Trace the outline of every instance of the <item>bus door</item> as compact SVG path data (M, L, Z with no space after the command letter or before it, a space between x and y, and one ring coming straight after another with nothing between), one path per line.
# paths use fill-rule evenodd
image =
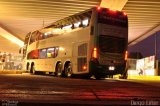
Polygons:
M84 42L80 42L82 43L77 43L72 46L74 46L73 53L73 57L76 57L75 60L77 64L77 70L76 68L77 72L82 72L83 73L84 71L84 74L87 70L87 52L88 48L87 50L88 46L88 43Z

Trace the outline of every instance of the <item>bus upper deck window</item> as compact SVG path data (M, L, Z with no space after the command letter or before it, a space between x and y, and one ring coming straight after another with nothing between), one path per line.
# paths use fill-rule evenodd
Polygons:
M82 23L84 27L88 26L89 23L89 19L86 19L82 21Z
M124 14L122 15L127 16L127 13L125 12L122 13Z
M74 23L74 28L78 28L81 23L82 22L78 22Z
M63 29L71 29L72 25L67 25L62 28Z

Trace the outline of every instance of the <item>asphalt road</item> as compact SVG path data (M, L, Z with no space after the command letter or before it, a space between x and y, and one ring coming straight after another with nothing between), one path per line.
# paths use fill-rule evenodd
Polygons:
M53 106L51 105L57 106L55 105L66 106L92 106L115 105L160 105L160 81L154 81L126 80L110 79L102 80L98 80L90 79L90 80L70 78L59 78L52 76L40 75L18 74L11 74L13 75L5 74L6 75L1 74L0 77L0 95L1 105L4 106L20 106L29 105L36 106L43 105L47 106L48 105Z

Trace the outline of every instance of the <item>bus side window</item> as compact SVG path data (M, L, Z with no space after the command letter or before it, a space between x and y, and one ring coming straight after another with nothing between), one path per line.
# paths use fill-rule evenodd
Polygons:
M47 54L47 50L45 49L40 49L39 56L40 59L45 59Z
M31 59L31 55L30 57L31 53L30 51L27 55L27 59Z
M32 33L31 37L30 42L31 45L33 43L35 39L34 40L34 35Z
M28 52L27 59L38 59L39 57L39 50L35 50L31 51L29 54Z
M58 48L56 47L52 47L54 48L48 48L47 51L47 58L53 58L57 57L58 53Z
M36 41L41 40L41 32L37 31L35 37L35 39Z
M42 36L44 35L40 34L38 39L41 40L42 40Z
M34 59L38 59L39 57L39 50L37 49L33 51L32 52L32 58Z
M41 36L41 39L45 39L45 35L43 33Z
M55 49L55 57L59 56L58 55L59 48L57 46Z
M30 32L26 35L24 43L25 45L28 44L30 35L31 33Z
M41 32L37 31L36 31L32 33L30 41L30 44L34 42L39 40L40 38L40 36Z
M48 48L47 51L47 58L52 58L54 53L54 48Z

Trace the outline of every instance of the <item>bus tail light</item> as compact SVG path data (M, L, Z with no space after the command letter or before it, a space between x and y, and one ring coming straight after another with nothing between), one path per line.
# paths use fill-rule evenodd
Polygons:
M127 13L123 12L123 15L126 16L127 16Z
M82 67L83 71L86 71L87 70L87 66L85 65L83 66Z
M98 55L97 48L94 48L92 54L92 58L98 59L96 58L98 58Z
M125 60L129 59L128 58L128 51L126 51L125 54Z
M102 9L101 8L100 6L97 6L97 9L98 11Z

